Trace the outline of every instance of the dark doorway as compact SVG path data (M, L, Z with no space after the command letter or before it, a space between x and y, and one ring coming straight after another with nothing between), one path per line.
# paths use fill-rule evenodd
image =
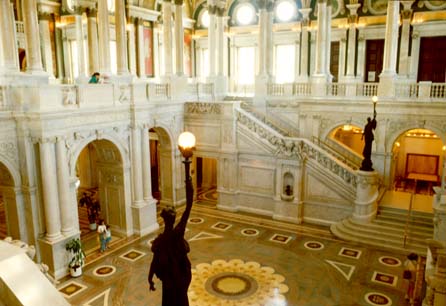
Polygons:
M160 176L159 161L159 144L158 137L156 133L153 129L150 129L150 156L151 178L151 182L152 194L153 198L157 199L159 204L161 196L159 180Z
M383 67L384 42L385 40L379 39L381 40L366 40L366 65L365 82L379 82L379 75L381 74Z
M339 68L339 47L340 45L338 41L336 41L331 43L331 48L330 55L331 53L330 63L330 71L333 77L333 82L338 82Z
M197 182L197 188L201 188L202 186L203 177L202 173L203 169L203 159L200 157L196 157L197 176L196 180L197 178L196 184Z
M418 81L425 81L440 82L442 83L446 81L446 60L445 56L446 52L446 36L440 36L436 37L422 37L420 44L420 51L418 75Z

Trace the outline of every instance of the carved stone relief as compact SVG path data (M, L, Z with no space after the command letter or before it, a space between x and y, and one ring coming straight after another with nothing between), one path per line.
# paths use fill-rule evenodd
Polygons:
M18 150L16 144L12 142L0 142L0 155L2 155L6 157L8 160L13 161L16 167L18 164L18 156L17 154Z
M217 103L186 103L185 108L185 113L196 114L215 114L220 115L222 112L222 105Z

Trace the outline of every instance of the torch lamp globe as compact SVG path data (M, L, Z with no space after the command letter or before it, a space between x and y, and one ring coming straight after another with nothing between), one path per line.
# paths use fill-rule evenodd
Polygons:
M181 133L178 139L178 147L180 151L185 158L189 158L192 156L196 141L195 137L192 133L188 132L185 132Z

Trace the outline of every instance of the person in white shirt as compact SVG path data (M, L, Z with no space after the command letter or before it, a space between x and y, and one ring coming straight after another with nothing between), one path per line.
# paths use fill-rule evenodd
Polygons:
M107 249L111 248L108 246L110 241L111 241L111 230L109 225L106 225L106 229L105 233L106 235L106 239L105 243L106 249Z
M414 253L410 253L407 257L407 258L404 263L404 267L403 278L406 280L407 292L405 296L405 299L410 302L410 305L413 305L415 296L414 295L415 288L416 282L417 267L418 263L417 261L418 259L418 255Z
M100 225L98 226L97 231L99 235L100 241L100 251L101 253L105 251L106 249L106 237L107 227L104 220L102 218L100 221Z

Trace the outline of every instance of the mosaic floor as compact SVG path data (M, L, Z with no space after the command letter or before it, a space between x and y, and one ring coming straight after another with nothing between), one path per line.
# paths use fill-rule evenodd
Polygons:
M379 305L406 305L404 298L404 283L402 276L404 255L370 248L337 240L324 228L291 224L253 216L218 211L207 205L198 203L194 204L187 228L186 236L191 248L190 256L193 276L188 296L191 306L246 305L270 306ZM156 233L139 239L129 239L101 256L94 254L88 258L89 264L85 267L83 277L63 279L58 287L72 305L106 306L113 305L140 306L144 305L155 306L161 305L161 283L155 278L156 292L148 291L147 276L152 256L150 244Z

